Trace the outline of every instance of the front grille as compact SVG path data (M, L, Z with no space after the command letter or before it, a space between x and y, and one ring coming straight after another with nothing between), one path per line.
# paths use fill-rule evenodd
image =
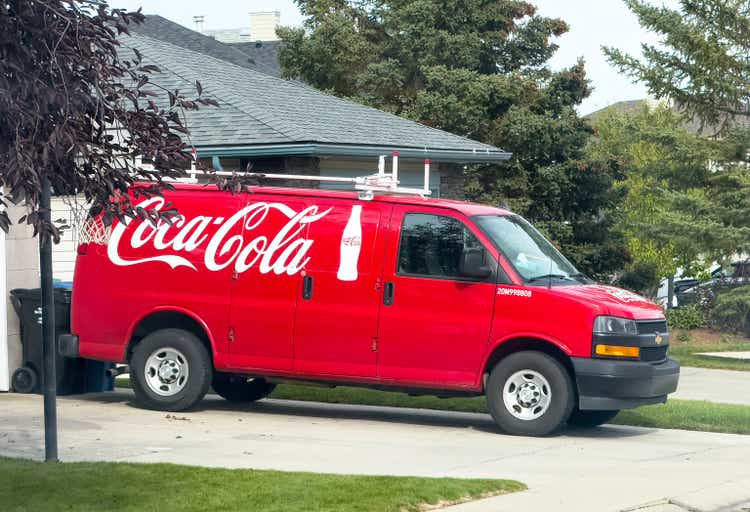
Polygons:
M641 348L640 353L640 359L645 362L657 362L666 359L668 347L666 346L661 346L657 347L647 347Z
M638 335L660 333L662 334L667 332L667 324L665 320L656 320L652 321L638 321L637 323Z

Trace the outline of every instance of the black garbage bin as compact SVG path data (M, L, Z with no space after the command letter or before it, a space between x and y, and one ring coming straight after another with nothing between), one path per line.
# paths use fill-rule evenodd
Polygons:
M22 365L12 374L12 386L15 391L25 393L40 393L42 389L43 364L42 335L41 289L15 289L10 292L12 303L19 317L22 347ZM68 358L61 356L55 349L56 366L57 394L62 395L77 394L110 390L114 387L111 379L105 376L110 364L78 358ZM54 292L55 314L55 341L61 334L70 332L70 311L71 293L70 289L55 287Z

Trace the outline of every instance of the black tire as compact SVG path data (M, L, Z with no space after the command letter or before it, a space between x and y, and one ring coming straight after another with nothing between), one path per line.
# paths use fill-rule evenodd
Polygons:
M592 410L582 411L577 408L574 408L568 421L568 424L573 426L580 427L591 428L599 426L612 420L621 411L617 410Z
M536 351L521 351L507 356L495 365L487 382L486 394L491 415L496 423L504 432L515 435L534 436L544 436L552 434L561 428L569 418L575 404L575 391L568 371L557 359L544 353ZM527 419L517 418L506 406L503 398L505 385L508 384L511 391L509 379L516 374L526 370L540 374L547 382L549 388L546 392L549 399L547 408L531 405L525 409L520 406L520 388L516 387L519 391L512 395L518 400L510 406L518 413L525 412L541 415ZM532 395L532 401L541 391L543 386L529 388Z
M149 409L174 412L186 410L196 405L206 394L211 383L213 370L211 357L200 339L190 332L181 329L169 328L156 331L143 338L135 347L129 362L131 383L138 405ZM150 357L162 350L167 351L171 349L178 351L181 357L163 360L175 362L181 368L185 367L180 361L183 357L187 365L187 373L179 391L165 397L154 390L153 384L149 384L146 365ZM154 382L152 375L150 382Z
M37 373L33 368L24 365L23 367L17 368L12 375L11 381L11 385L14 392L19 393L28 394L34 392L36 389L39 381Z
M231 402L253 402L261 399L267 396L275 389L276 385L272 384L261 378L248 378L247 376L215 372L213 379L212 388L218 395Z

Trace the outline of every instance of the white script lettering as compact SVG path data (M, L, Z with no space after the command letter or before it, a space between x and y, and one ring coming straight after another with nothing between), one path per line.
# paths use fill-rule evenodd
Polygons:
M205 245L203 262L207 270L220 271L233 264L235 272L242 273L256 265L261 274L293 275L302 270L309 260L308 253L314 241L300 236L307 225L324 217L332 208L320 212L318 206L310 206L298 212L283 203L256 202L249 204L227 219L215 219L220 226L210 238L205 232L214 221L214 217L200 215L188 220L182 214L173 219L171 224L161 221L154 225L144 220L128 234L128 227L133 219L117 223L112 230L107 249L108 258L116 265L128 266L151 262L164 262L173 269L185 266L197 271L195 264L179 253L189 253ZM260 234L246 241L243 235L236 232L242 229L246 235L259 230L270 213L276 211L288 219L284 226L274 234ZM126 259L121 256L121 249L126 242L133 249L150 248L158 254L138 259ZM160 210L165 204L164 198L154 197L139 203L138 207Z

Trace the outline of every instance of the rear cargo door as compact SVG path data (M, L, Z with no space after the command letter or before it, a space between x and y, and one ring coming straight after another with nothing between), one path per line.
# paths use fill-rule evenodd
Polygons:
M315 206L321 211L329 211L323 219L309 224L308 238L313 242L309 254L310 258L305 266L302 286L300 290L294 332L294 345L295 373L340 376L371 377L376 376L378 308L380 301L382 264L385 247L385 239L392 206L372 201L317 199L308 200L308 206Z
M133 327L133 321L159 311L176 311L189 314L201 322L212 336L217 356L228 352L227 337L230 301L231 265L217 265L217 260L223 262L228 256L218 256L212 247L240 234L241 225L230 221L243 204L237 195L200 188L185 188L179 184L177 190L165 192L164 197L134 198L135 204L145 208L166 210L170 202L178 211L180 216L171 223L161 222L156 228L149 222L136 219L126 224L117 222L113 227L107 245L89 242L87 255L79 255L74 285L74 301L72 330L82 338L82 355L105 359L112 357L101 350L123 352L126 335Z

